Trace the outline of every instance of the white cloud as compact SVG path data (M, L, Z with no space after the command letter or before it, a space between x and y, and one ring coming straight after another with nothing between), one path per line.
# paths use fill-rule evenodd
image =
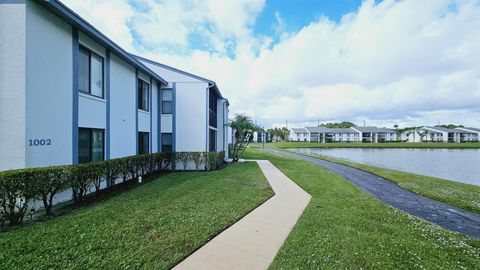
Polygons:
M265 0L235 1L163 1L159 3L149 0L148 4L152 7L150 13L140 13L113 0L88 0L81 3L70 0L66 3L76 7L82 15L89 14L87 18L116 41L127 48L165 63L179 67L217 81L224 95L230 99L233 112L249 112L266 125L284 123L285 119L300 124L311 121L348 120L386 125L393 122L404 124L429 124L448 121L480 126L480 48L480 2L476 0L458 0L402 1L386 0L378 4L371 0L363 2L358 11L345 15L338 24L323 17L318 19L294 33L285 33L277 44L271 47L272 37L253 35L252 26L265 4ZM146 43L155 47L171 44L189 48L188 37L193 33L203 35L211 50L191 50L187 55L180 55L158 49L134 47L128 24L132 25ZM108 2L117 4L119 9L111 9L108 18L99 16ZM226 55L229 50L235 53L234 59Z

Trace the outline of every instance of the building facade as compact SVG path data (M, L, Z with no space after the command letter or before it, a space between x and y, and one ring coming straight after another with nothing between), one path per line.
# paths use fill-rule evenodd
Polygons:
M228 123L229 101L222 96L215 82L201 77L139 56L135 56L138 60L158 75L165 79L169 84L162 89L162 94L158 98L161 110L159 114L160 118L159 131L160 129L160 141L163 142L167 139L172 138L172 149L179 152L184 151L190 152L211 151L225 151L228 147ZM168 105L172 102L172 106Z
M472 141L479 141L480 139L480 128L468 127L459 127L456 129L469 132L474 133L470 136L472 137Z
M432 127L426 126L419 129L421 136L423 142L439 142L456 143L471 142L478 141L478 133L469 130L464 128L456 128Z
M19 0L0 3L0 31L2 38L0 45L0 153L0 170L19 168L71 164L163 151L222 151L226 149L226 124L228 116L228 101L222 97L214 82L171 68L159 68L128 53L72 11L58 1Z
M371 126L363 127L361 127L355 126L351 128L359 133L361 142L381 143L386 142L390 142L395 141L397 140L396 136L395 131L390 129L384 128L379 128Z
M310 135L307 129L305 128L292 128L290 131L289 137L289 141L304 142L310 142Z
M360 142L360 133L351 128L330 128L323 126L319 126L315 127L306 127L306 128L310 134L310 142L328 143L329 142Z

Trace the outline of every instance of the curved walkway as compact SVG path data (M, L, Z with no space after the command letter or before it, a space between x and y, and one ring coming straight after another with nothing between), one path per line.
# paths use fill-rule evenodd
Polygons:
M236 223L214 238L175 267L172 269L267 269L276 255L278 251L310 200L311 196L298 186L268 161L256 161L276 194Z
M365 192L396 208L400 209L408 213L419 217L453 231L457 231L475 237L480 238L480 215L434 200L430 199L404 189L390 181L370 173L354 168L312 157L273 148L268 148L270 151L284 155L300 158L322 166L334 172L343 176Z

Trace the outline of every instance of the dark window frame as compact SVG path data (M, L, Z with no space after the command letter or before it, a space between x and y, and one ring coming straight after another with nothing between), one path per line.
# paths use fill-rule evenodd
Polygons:
M173 89L169 88L164 88L166 89L162 89L161 94L161 114L173 114L173 109L174 111L173 104ZM172 99L170 100L164 100L163 97L163 91L171 91L172 93ZM170 107L170 111L165 111L165 107L167 107L163 104L167 104L165 103L171 104Z
M209 152L216 152L217 150L217 130L209 128ZM214 136L211 135L213 134Z
M138 80L137 85L137 100L138 98L137 107L138 109L143 111L148 112L150 111L150 86L151 88L150 83L147 82L139 77L136 79ZM147 98L146 103L147 104L143 104L143 99L145 94L144 91L144 85L147 85L148 87L146 90L146 94ZM145 109L143 106L144 105L147 107Z
M91 128L79 127L79 134L82 130L87 131L88 131L89 135L89 143L90 141L89 148L89 161L88 161L84 163L88 163L93 162L92 157L93 159L93 132L96 131L101 131L102 133L102 159L98 161L104 161L105 159L105 130L103 129ZM80 151L78 151L78 156L80 153ZM78 160L80 160L80 156L79 155Z
M161 152L173 152L173 133L161 133ZM171 144L163 144L163 136L165 135L170 135L171 137ZM170 148L167 151L165 148L166 146Z
M104 99L105 97L105 58L100 55L96 53L90 49L82 45L79 45L79 52L84 51L87 55L88 53L88 83L87 85L88 91L85 91L78 89L80 94L81 93L93 96L99 98ZM92 94L91 83L92 78L91 74L92 66L91 64L92 60L92 54L100 58L101 59L102 73L102 94L103 95L99 96ZM78 62L77 60L77 64L78 66ZM79 76L78 73L77 76ZM79 85L78 88L80 88Z
M209 126L212 127L217 128L218 126L217 114L218 112L217 104L218 98L215 92L211 91L209 91L209 102L208 106L209 110Z
M148 154L151 152L150 149L150 132L138 132L138 145L137 154ZM144 150L144 146L141 142L145 143L146 142L147 145L146 146L147 151L146 152L142 151ZM146 135L147 139L145 140L145 137L142 135Z

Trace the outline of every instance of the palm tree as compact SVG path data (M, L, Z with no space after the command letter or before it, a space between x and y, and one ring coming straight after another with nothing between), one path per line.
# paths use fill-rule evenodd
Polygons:
M234 133L235 140L233 144L233 162L238 161L241 155L247 147L250 142L250 139L254 131L261 131L261 128L255 125L250 116L243 114L236 114L233 119L229 120L228 124L232 129Z
M394 125L395 130L396 140L399 141L401 140L401 130L397 129L399 128L399 125L397 124Z

